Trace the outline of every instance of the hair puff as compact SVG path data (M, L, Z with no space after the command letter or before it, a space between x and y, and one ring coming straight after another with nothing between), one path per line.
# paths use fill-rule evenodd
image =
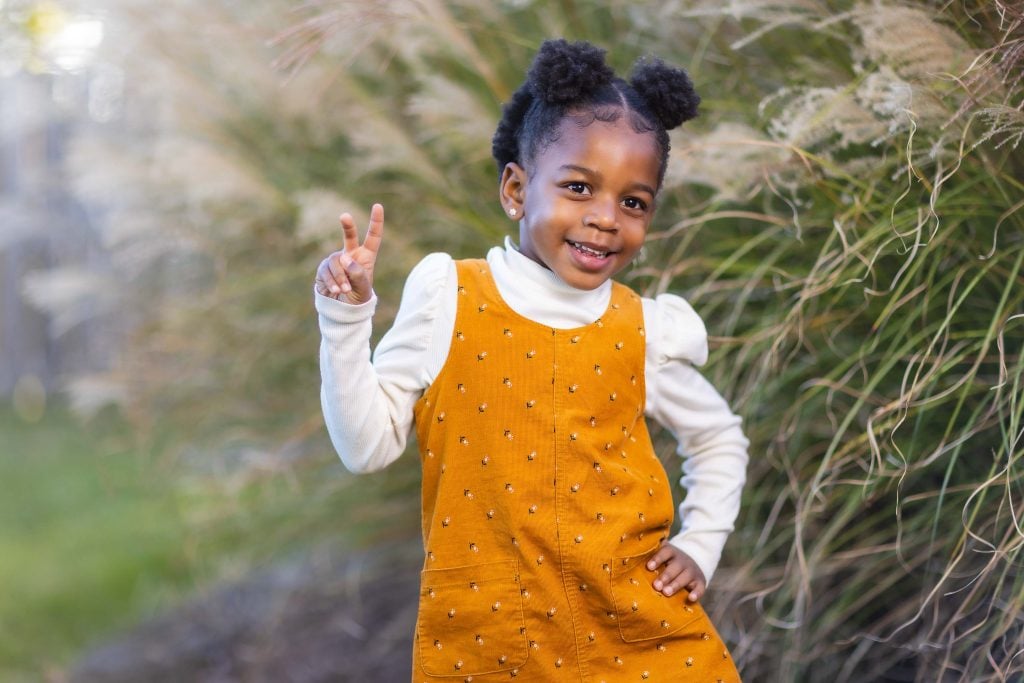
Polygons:
M611 82L615 73L604 61L605 50L584 42L570 43L563 39L545 41L541 46L528 73L528 81L535 97L549 104L562 105L578 102L582 96Z
M660 120L666 130L672 129L697 116L700 99L694 88L693 84L685 70L667 65L660 58L640 59L633 68L630 84L646 102L652 114Z

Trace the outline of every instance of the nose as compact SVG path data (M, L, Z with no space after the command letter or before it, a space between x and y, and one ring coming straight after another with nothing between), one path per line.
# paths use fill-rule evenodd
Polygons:
M591 227L603 231L613 231L617 229L617 215L615 203L609 201L603 202L595 202L591 203L589 212L584 215L584 223L587 227Z

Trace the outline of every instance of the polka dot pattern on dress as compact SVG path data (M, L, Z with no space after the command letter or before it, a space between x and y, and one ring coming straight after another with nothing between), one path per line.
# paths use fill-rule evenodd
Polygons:
M675 510L667 477L652 448L644 419L644 332L641 300L627 288L614 283L608 311L591 325L571 330L556 330L520 317L501 300L484 261L458 261L458 307L450 354L442 370L415 407L423 473L422 512L425 559L414 658L414 680L535 681L673 681L684 670L702 674L698 680L738 680L730 659L720 658L724 647L701 609L656 594L643 563L666 536Z

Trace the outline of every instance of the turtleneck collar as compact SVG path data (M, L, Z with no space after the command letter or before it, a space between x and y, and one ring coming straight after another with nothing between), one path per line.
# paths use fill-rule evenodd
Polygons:
M494 247L488 253L487 258L500 294L507 304L519 314L555 328L571 328L589 324L604 314L610 301L612 285L610 279L594 290L581 290L568 285L550 270L522 254L510 238L506 237L504 247Z

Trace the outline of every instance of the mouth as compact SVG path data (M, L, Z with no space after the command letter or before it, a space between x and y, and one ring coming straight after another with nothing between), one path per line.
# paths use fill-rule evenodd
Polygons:
M593 258L604 259L608 257L611 254L616 253L606 250L602 250L596 247L593 247L583 243L567 240L567 243L582 254Z

